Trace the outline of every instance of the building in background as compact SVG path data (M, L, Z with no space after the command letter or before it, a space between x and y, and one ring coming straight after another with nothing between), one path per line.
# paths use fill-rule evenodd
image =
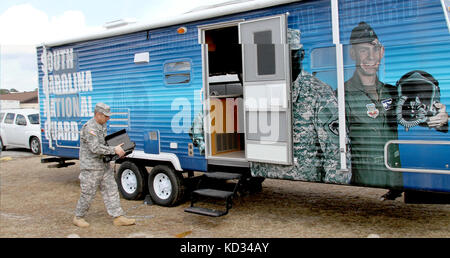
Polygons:
M39 109L38 95L38 91L33 91L29 92L21 92L5 94L1 94L0 97L0 109L22 108L24 109L26 108Z

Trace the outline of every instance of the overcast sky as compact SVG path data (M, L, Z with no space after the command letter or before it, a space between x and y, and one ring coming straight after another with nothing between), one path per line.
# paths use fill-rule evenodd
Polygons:
M5 89L13 88L19 91L32 91L38 87L37 70L36 47L39 43L55 40L71 38L79 35L90 34L96 31L103 30L103 26L106 22L121 19L136 19L138 23L155 19L174 16L197 7L217 3L225 2L228 0L59 0L0 0L0 88Z

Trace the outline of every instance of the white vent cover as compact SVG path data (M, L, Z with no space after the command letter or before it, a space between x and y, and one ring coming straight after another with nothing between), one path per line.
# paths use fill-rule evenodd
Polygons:
M137 64L149 63L149 52L143 52L141 53L136 53L134 57L134 63Z

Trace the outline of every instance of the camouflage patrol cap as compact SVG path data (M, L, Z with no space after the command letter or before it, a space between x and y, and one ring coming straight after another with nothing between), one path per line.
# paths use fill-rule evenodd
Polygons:
M374 40L378 38L375 32L368 24L364 22L361 22L352 30L351 34L350 41L351 44L366 43L370 43L374 41Z
M97 103L95 107L95 111L93 112L97 113L98 112L102 113L106 116L111 116L112 114L109 106L104 103L103 103L99 102L101 103Z
M301 43L301 34L300 30L296 29L292 29L288 28L287 34L288 42L292 50L298 50L302 48L303 46Z

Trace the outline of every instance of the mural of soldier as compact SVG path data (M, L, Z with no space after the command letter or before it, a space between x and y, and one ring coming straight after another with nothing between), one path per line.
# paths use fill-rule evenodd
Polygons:
M384 158L384 145L389 141L398 139L396 110L398 99L398 92L397 87L381 82L378 77L378 72L381 60L384 56L385 50L374 30L366 22L360 22L352 31L350 38L350 56L355 62L355 71L352 78L345 82L346 117L348 126L351 145L352 184L368 186L385 187L391 190L382 196L382 200L388 199L393 200L402 194L403 181L402 173L392 172L385 167ZM401 168L399 146L393 143L388 150L389 162L391 167ZM429 119L428 127L441 127L448 117L445 111L445 106L439 103L440 113Z
M301 62L302 44L300 44L300 30L289 29L288 34L288 40L291 48L293 60L293 76L297 79L292 83L293 121L293 145L294 165L289 166L252 162L251 167L252 176L307 181L321 182L343 184L349 184L351 176L351 171L339 171L339 158L338 113L338 104L337 99L332 88L304 70L302 69Z

